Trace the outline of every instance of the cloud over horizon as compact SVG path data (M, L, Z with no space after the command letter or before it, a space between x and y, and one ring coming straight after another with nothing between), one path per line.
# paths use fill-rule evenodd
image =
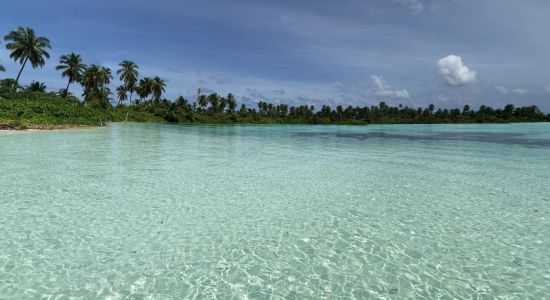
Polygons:
M467 66L463 62L460 56L453 55L449 55L445 57L440 59L437 64L439 69L439 73L441 74L448 84L454 86L465 85L470 84L476 81L477 77L477 72L472 70Z
M410 98L410 96L407 90L405 89L395 89L391 86L386 84L382 77L380 76L375 75L371 75L371 79L373 82L376 88L375 94L379 96L387 97L392 98L398 98L396 99L403 98Z
M516 88L510 89L503 86L497 85L496 84L495 88L497 91L503 95L511 95L509 94L524 95L528 93L528 91L527 90L520 88Z
M380 99L416 106L434 105L445 107L467 104L472 106L513 104L518 105L537 105L550 113L549 61L548 56L550 29L547 13L550 9L550 1L536 0L521 2L510 0L500 1L497 10L493 0L466 1L462 0L358 0L342 1L318 0L315 5L297 1L195 0L184 1L164 0L154 5L149 0L43 1L22 0L6 3L0 13L0 36L21 25L33 27L38 35L49 37L52 43L51 57L43 68L34 69L26 67L21 77L21 84L26 85L35 80L44 81L50 90L64 89L66 81L55 68L59 56L72 52L81 54L86 64L98 63L116 70L119 62L127 59L135 61L140 67L142 76L159 76L167 80L166 97L173 100L179 94L194 100L198 86L223 94L231 93L251 98L247 90L254 90L270 101L301 102L360 106L373 104ZM0 78L17 76L20 65L9 58L3 41L0 45L0 60L7 72L0 72ZM78 95L82 94L77 85L71 85L71 90ZM116 77L110 86L113 91L120 83ZM61 18L57 11L67 12Z

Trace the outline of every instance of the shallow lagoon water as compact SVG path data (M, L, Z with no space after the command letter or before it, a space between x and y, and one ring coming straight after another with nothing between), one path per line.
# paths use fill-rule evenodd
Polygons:
M260 299L355 299L455 298L544 299L550 292L550 124L471 125L302 126L192 126L129 124L113 124L96 129L0 134L0 299L44 298L49 299L179 299L183 298Z

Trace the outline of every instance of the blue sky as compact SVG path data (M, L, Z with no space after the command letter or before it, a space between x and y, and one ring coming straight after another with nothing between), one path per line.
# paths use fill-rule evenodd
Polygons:
M222 1L131 0L105 1L56 0L40 1L19 0L4 3L0 15L0 32L2 36L19 25L33 27L38 34L50 38L53 48L50 52L52 57L43 69L25 69L21 82L26 85L33 80L45 81L49 89L61 89L67 82L54 70L59 56L73 51L82 54L86 63L98 63L116 70L119 61L130 59L139 64L142 77L158 75L168 80L167 97L182 95L194 100L197 87L225 94L232 91L242 102L250 104L260 100L295 104L370 105L383 101L413 106L425 106L431 103L441 107L492 105L499 106L509 103L520 105L535 104L550 113L550 0L410 0L288 1L244 0ZM7 69L0 77L15 77L18 67L10 58L3 41L0 45L0 61ZM73 92L81 94L75 86ZM113 87L120 83L115 79Z

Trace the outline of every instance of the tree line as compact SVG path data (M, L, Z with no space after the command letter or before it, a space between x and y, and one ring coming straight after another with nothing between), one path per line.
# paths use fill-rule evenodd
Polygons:
M116 100L112 98L113 93L109 87L114 74L111 69L97 64L85 65L80 54L70 53L61 56L56 68L67 81L66 87L55 93L68 101L79 100L69 91L71 84L81 84L83 92L83 105L105 110L127 109L132 111L152 113L170 122L221 122L225 123L238 122L295 123L329 124L404 123L461 123L550 121L550 115L544 115L537 106L517 107L511 104L496 109L482 105L475 111L467 104L463 108L445 109L436 109L434 105L424 108L414 108L402 105L390 106L383 102L376 106L365 107L353 106L344 107L340 105L333 108L325 104L318 109L311 105L290 106L286 104L274 104L263 101L258 102L256 107L248 107L244 104L238 105L234 95L221 96L216 93L205 95L198 88L196 101L190 102L179 95L173 102L163 98L167 82L159 76L140 77L138 64L126 59L119 64L116 74L121 83L116 89ZM46 85L42 82L34 81L26 87L19 86L21 76L28 63L33 68L43 67L50 56L47 50L51 48L50 40L45 37L37 36L32 28L19 27L5 36L6 47L10 52L10 58L21 64L20 68L15 79L8 78L0 81L0 91L18 93L25 92L46 93ZM0 71L5 71L4 67L0 64Z
M74 83L81 84L83 91L84 103L106 109L110 106L112 92L108 86L113 78L111 69L97 64L85 65L80 54L70 53L60 57L56 70L61 71L61 76L67 79L67 87L58 92L62 97L67 99L71 94L69 90L70 85ZM51 44L49 38L37 36L32 28L19 27L5 36L6 48L10 51L10 58L20 63L21 67L15 79L6 79L2 81L3 88L11 86L13 91L26 90L36 92L45 92L46 88L45 83L35 82L26 87L20 87L19 81L25 67L29 62L33 68L43 67L50 56L46 49L51 49ZM130 102L135 92L142 100L151 96L151 100L160 101L162 95L165 91L166 81L158 76L139 78L138 67L134 62L125 60L119 64L119 68L116 72L123 84L116 88L119 105L130 97ZM5 71L4 67L0 65L0 70Z

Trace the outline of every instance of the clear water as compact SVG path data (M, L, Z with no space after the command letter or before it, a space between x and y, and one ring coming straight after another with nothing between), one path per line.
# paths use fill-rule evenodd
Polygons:
M550 124L485 125L331 126L190 126L113 124L105 128L46 132L0 133L0 299L44 298L49 299L173 299L190 298L385 299L423 298L542 299L550 295Z

